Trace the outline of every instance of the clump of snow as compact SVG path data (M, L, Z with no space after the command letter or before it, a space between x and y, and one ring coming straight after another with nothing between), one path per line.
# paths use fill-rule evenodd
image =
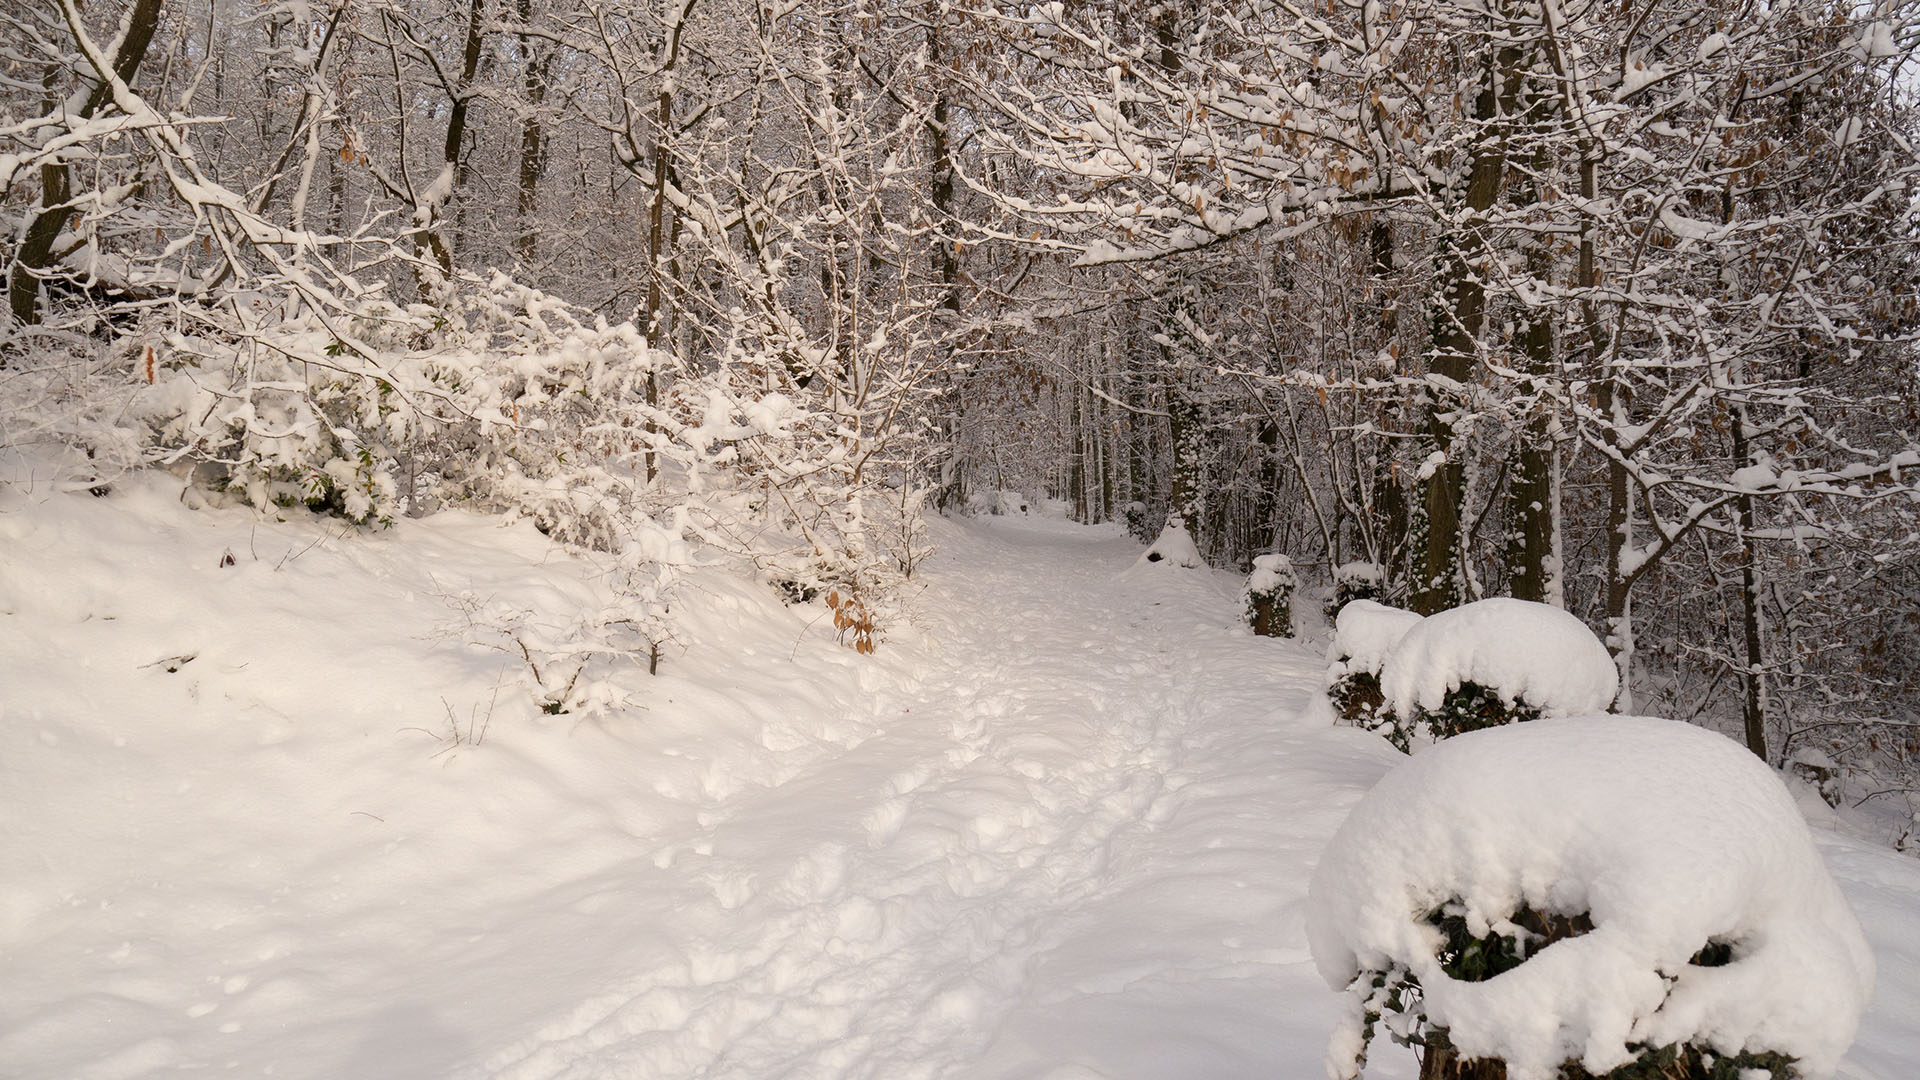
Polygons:
M1520 698L1548 717L1600 712L1611 704L1618 690L1618 672L1604 645L1577 616L1550 605L1508 598L1489 598L1435 614L1407 630L1380 667L1381 688L1390 709L1404 717L1441 708L1447 695L1469 681L1494 692L1509 704ZM1343 611L1339 625L1344 628L1348 617Z
M1410 760L1385 776L1358 804L1330 842L1309 887L1308 930L1313 957L1326 982L1355 996L1328 1052L1329 1073L1337 1078L1356 1076L1364 1049L1363 1016L1373 974L1415 977L1428 1026L1443 1029L1465 1057L1504 1059L1514 1080L1548 1080L1570 1058L1597 1075L1632 1061L1636 1048L1692 1043L1726 1055L1773 1050L1796 1058L1805 1077L1827 1077L1851 1042L1874 985L1874 963L1854 915L1830 878L1792 798L1773 771L1730 739L1677 721L1595 715L1468 732ZM1443 938L1426 916L1443 905L1459 905L1472 932L1525 936L1509 921L1522 906L1557 915L1590 914L1592 931L1548 944L1511 971L1471 984L1448 977L1437 957ZM1720 967L1689 963L1709 942L1731 946L1731 960Z
M1193 568L1202 567L1204 563L1192 538L1185 528L1182 520L1177 514L1169 517L1160 535L1136 563L1135 566L1160 565Z
M1393 746L1405 753L1411 748L1412 732L1410 723L1387 708L1380 692L1379 673L1384 660L1411 629L1424 621L1420 615L1363 598L1349 598L1337 611L1323 698L1332 718L1367 730L1380 731Z
M1252 568L1245 587L1248 594L1266 594L1282 587L1291 588L1295 581L1293 568L1289 558L1283 554L1263 554L1252 559Z
M1336 662L1344 664L1342 671L1360 671L1378 673L1389 654L1413 628L1424 621L1423 617L1413 612L1391 607L1372 600L1353 600L1341 609L1336 620L1332 653Z

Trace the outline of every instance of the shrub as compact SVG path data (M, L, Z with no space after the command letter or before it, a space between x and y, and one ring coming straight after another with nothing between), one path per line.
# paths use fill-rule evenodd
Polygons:
M1379 677L1382 665L1395 646L1423 618L1417 614L1363 599L1344 606L1336 620L1327 679L1327 696L1338 718L1351 725L1380 733L1403 752L1410 750L1412 731L1387 705Z
M1605 715L1554 719L1469 732L1415 756L1386 775L1358 804L1330 842L1309 886L1308 929L1314 959L1330 985L1347 991L1350 1006L1329 1047L1328 1064L1335 1077L1358 1078L1377 1034L1420 1051L1422 1080L1793 1080L1829 1075L1850 1043L1873 986L1873 961L1851 912L1823 865L1795 801L1772 770L1731 739L1674 721Z
M1470 731L1541 717L1600 713L1612 703L1617 687L1617 671L1603 643L1576 617L1551 605L1494 597L1440 612L1407 629L1378 667L1384 705L1402 739L1446 739Z
M1522 698L1505 699L1496 691L1470 680L1448 691L1438 708L1431 710L1417 710L1409 726L1436 740L1449 738L1471 731L1539 718L1542 714L1540 709Z

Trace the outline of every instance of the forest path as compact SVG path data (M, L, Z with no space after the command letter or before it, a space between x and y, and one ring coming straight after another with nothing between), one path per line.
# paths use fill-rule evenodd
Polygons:
M1321 844L1367 781L1392 759L1373 738L1303 724L1296 716L1320 677L1320 660L1289 642L1255 638L1238 626L1232 579L1208 572L1130 567L1141 550L1125 538L1044 519L995 519L945 530L916 611L936 644L867 689L847 748L768 788L732 792L709 809L654 929L678 947L488 1059L484 1074L503 1078L594 1077L1244 1077L1313 1076L1336 1003L1312 971L1299 928L1307 874Z

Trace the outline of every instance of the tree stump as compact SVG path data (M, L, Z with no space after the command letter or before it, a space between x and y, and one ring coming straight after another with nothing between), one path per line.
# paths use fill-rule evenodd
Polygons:
M1245 617L1256 636L1292 637L1294 630L1291 602L1295 580L1290 561L1284 554L1267 554L1254 558L1244 595Z

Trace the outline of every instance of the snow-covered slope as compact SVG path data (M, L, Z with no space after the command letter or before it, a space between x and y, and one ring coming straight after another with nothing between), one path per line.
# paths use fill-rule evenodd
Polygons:
M1241 629L1233 577L1126 573L1141 549L1117 534L1038 517L940 524L913 620L871 658L834 645L824 607L780 608L769 590L717 571L697 575L661 676L633 667L613 677L644 708L592 723L536 711L512 655L474 644L462 624L461 596L559 613L595 602L602 572L526 529L450 512L370 536L178 506L175 489L153 480L125 483L107 499L0 487L0 1077L111 1078L195 1073L312 1078L1037 1078L1314 1077L1340 1004L1312 969L1302 923L1306 882L1321 847L1357 797L1399 757L1375 737L1298 718L1324 666L1317 652ZM1825 851L1880 954L1881 995L1841 1076L1897 1080L1920 1058L1920 865L1838 838ZM1412 1059L1383 1049L1372 1076L1408 1077Z

